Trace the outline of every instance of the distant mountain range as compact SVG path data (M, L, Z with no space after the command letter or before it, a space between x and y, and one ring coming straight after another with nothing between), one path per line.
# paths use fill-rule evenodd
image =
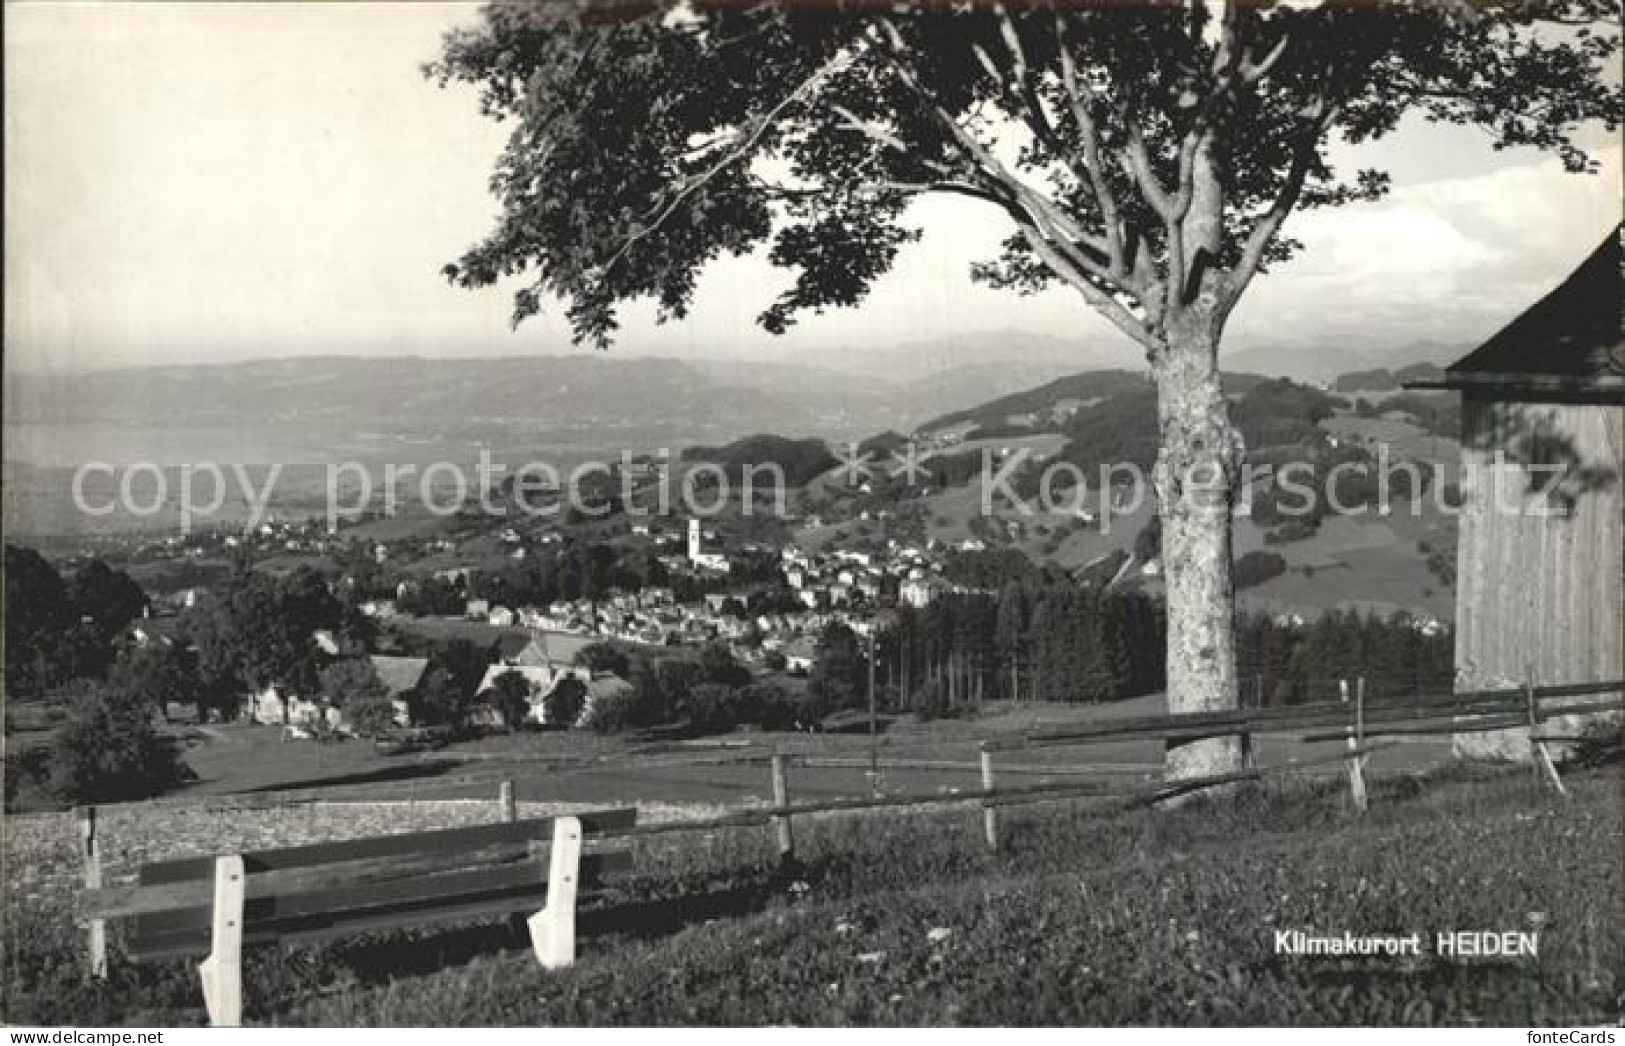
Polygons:
M413 439L427 434L496 439L566 433L577 439L711 441L764 431L832 438L859 438L881 429L904 426L995 394L1023 389L1077 369L1091 358L1055 340L990 335L877 350L877 372L862 374L822 367L815 356L772 362L637 357L609 354L461 359L350 357L303 357L234 363L158 366L61 375L7 374L4 392L6 425L231 430L236 444L281 446L330 432L337 439L365 431Z
M691 359L594 354L462 359L350 357L303 357L234 363L160 366L62 375L7 374L3 393L7 425L97 430L140 445L142 428L230 432L232 447L281 447L324 438L338 446L362 433L382 443L438 438L463 443L563 438L578 443L699 442L715 444L758 432L842 440L943 424L944 415L960 414L1022 411L1024 397L1065 398L1068 390L1044 387L1065 378L1092 387L1088 372L1144 375L1144 367L1127 347L1014 332L996 332L819 354L806 352L782 361ZM1322 381L1347 372L1454 360L1465 347L1418 342L1384 351L1274 346L1246 350L1224 357L1225 369Z
M1383 369L1396 370L1415 364L1434 364L1442 367L1467 354L1475 345L1419 340L1395 346L1354 348L1337 345L1264 345L1233 352L1221 352L1220 363L1226 371L1282 376L1316 382L1326 382L1349 372Z

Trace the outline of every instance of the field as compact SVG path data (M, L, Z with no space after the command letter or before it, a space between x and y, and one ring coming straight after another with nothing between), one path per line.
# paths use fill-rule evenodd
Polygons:
M792 781L797 797L809 799L861 795L871 791L864 765L872 748L866 732L818 735L748 731L656 746L581 731L497 735L414 756L385 756L367 742L282 742L280 727L228 724L186 728L186 761L197 777L180 795L209 796L274 790L360 786L387 792L389 798L464 799L493 797L499 781L513 778L520 800L539 802L639 801L657 798L670 802L740 804L766 798L770 780L764 766L703 760L784 749L849 765L797 767ZM877 750L887 767L881 784L890 792L948 792L979 787L977 742L984 737L1086 724L1108 718L1165 714L1166 701L1160 694L1100 705L995 702L976 718L925 722L883 716ZM1112 741L1079 746L1001 753L998 764L1012 771L1011 780L1032 784L1071 779L1061 769L1086 769L1125 780L1146 780L1161 767L1162 750L1156 741ZM1448 757L1447 737L1419 738L1371 756L1377 771L1425 769ZM1259 736L1255 754L1264 766L1308 759L1337 749L1334 743L1303 744L1292 736ZM955 763L957 767L907 765L926 761Z
M797 826L798 867L779 869L760 828L638 843L636 872L617 885L610 903L572 970L546 974L522 953L523 940L504 925L358 940L319 950L252 952L246 977L249 1023L340 1025L715 1024L1589 1024L1618 1019L1625 952L1621 788L1618 770L1570 771L1568 802L1547 798L1522 771L1452 769L1429 776L1378 776L1369 815L1355 817L1332 782L1286 782L1167 810L1108 816L1073 802L1007 813L1005 849L993 856L981 847L975 811L813 819ZM63 815L21 819L7 838L6 1021L27 1023L184 1024L202 1020L193 971L181 962L136 968L114 953L107 983L86 983L79 971L82 936L70 923L73 836ZM366 805L236 814L123 812L108 826L113 873L147 853L302 839L481 817L481 806L428 804L387 814ZM1276 955L1274 930L1422 934L1421 958L1342 960ZM1513 961L1455 960L1433 954L1433 933L1466 929L1539 931L1538 956ZM683 815L682 809L650 807L649 818Z

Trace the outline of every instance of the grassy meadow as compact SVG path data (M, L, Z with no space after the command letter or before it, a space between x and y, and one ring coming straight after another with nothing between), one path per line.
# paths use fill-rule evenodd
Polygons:
M1456 768L1376 778L1370 813L1356 818L1334 780L1284 780L1171 809L1107 815L1079 802L1007 810L1002 852L984 850L975 809L798 820L796 866L778 867L769 833L758 828L638 841L635 872L613 883L604 910L584 918L580 962L568 971L541 971L510 923L354 939L318 949L250 952L245 980L249 1023L338 1025L967 1024L1579 1024L1618 1020L1625 977L1625 829L1619 768L1571 771L1568 801L1541 792L1525 770ZM7 833L4 1019L14 1024L190 1024L204 1019L196 981L187 963L132 966L114 950L110 979L93 983L82 974L83 932L74 926L67 832ZM1422 934L1420 959L1342 959L1277 956L1273 931ZM1453 960L1431 954L1435 931L1538 930L1539 956L1515 961ZM272 833L279 815L294 835L334 829L295 809L257 814ZM28 877L56 854L59 875Z

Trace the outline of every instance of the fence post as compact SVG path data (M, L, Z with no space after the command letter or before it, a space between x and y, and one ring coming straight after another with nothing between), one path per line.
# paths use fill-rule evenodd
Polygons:
M210 954L198 968L207 1010L212 1027L239 1027L242 1022L242 978L241 961L246 887L244 862L240 855L218 856L215 861L213 910Z
M1545 781L1561 796L1567 796L1566 790L1557 771L1544 740L1538 739L1539 719L1538 704L1532 679L1532 674L1527 674L1524 688L1529 735L1538 776L1543 776Z
M1357 679L1356 700L1356 745L1362 749L1366 746L1365 710L1366 690L1366 677L1362 676ZM1362 755L1359 760L1363 779L1368 757Z
M509 780L500 782L499 793L499 803L502 819L509 822L518 821L518 814L513 782Z
M1351 754L1347 760L1347 767L1351 797L1355 810L1360 813L1365 813L1368 805L1362 762L1359 756ZM1354 706L1355 720L1347 730L1347 747L1352 754L1360 749L1356 731L1363 734L1363 680L1359 699ZM1348 680L1342 679L1338 682L1341 701L1346 705L1350 699Z
M781 753L776 753L771 756L771 768L774 805L779 808L787 807L790 802L787 775L788 757ZM793 859L793 837L789 815L777 815L772 818L775 829L781 863Z
M84 887L88 892L100 889L103 884L103 875L99 844L96 837L97 808L93 805L78 808L77 815L82 842ZM105 978L107 971L106 938L106 921L92 918L88 923L87 945L89 973L95 978Z
M983 825L985 841L989 850L996 853L998 849L998 816L996 808L984 801L983 810ZM984 745L980 752L981 785L984 793L993 793L995 785L993 755Z

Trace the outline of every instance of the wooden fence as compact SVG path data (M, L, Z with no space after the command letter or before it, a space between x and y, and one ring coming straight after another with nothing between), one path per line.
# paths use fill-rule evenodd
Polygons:
M526 780L548 780L561 772L734 764L767 765L773 803L702 819L630 825L612 830L605 838L655 836L736 828L771 827L781 860L795 857L793 818L887 809L916 809L972 804L979 810L978 826L985 845L996 851L1000 844L999 809L1012 805L1083 799L1097 800L1106 812L1151 805L1210 788L1344 763L1354 809L1364 811L1369 803L1364 776L1367 757L1398 742L1373 738L1526 729L1542 781L1561 795L1565 791L1547 745L1580 740L1578 735L1543 732L1540 725L1557 717L1625 710L1625 698L1575 703L1564 699L1625 693L1625 681L1514 688L1398 700L1366 701L1363 681L1339 686L1343 701L1278 708L1160 715L1105 720L1081 727L1003 735L980 741L977 761L932 759L872 761L792 748L730 745L727 751L663 759L554 759L527 763L549 767L551 774L504 775L501 761L495 771L434 778L432 789L495 788L494 807L500 820L517 820L516 783ZM999 753L1151 739L1172 746L1225 735L1241 738L1247 750L1257 734L1296 734L1300 743L1346 742L1334 752L1267 767L1250 765L1236 772L1114 787L1101 767L997 763ZM791 785L791 768L858 768L873 765L892 770L960 770L977 775L980 787L946 793L896 793L795 802ZM338 801L398 801L401 788L418 798L423 786L413 782L390 782L215 797L177 797L144 801L149 806L262 807ZM85 887L91 891L104 885L95 807L78 810ZM91 921L89 933L90 966L98 974L106 969L104 923ZM1036 774L1079 780L998 786L1001 777Z

